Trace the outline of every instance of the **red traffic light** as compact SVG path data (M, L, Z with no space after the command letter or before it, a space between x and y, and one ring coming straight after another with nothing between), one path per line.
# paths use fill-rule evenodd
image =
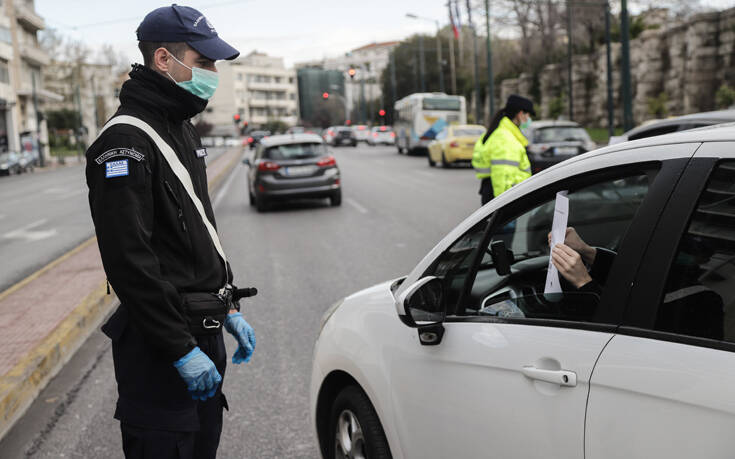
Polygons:
M352 121L349 119L347 119L345 123L348 127L349 126L352 124Z
M378 113L380 117L385 116L386 113L384 109L380 109Z
M239 114L235 114L234 116L233 114L233 119L235 122L239 122L241 118L241 115Z
M349 74L350 78L354 78L354 77L356 74L356 70L354 68L350 68L348 71L348 76Z
M322 95L323 99L325 99L325 100L329 98L329 94L328 92L324 92Z

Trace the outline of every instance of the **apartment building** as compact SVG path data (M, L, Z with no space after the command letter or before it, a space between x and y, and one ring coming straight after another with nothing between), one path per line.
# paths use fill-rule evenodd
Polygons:
M243 121L247 121L250 127L256 128L270 121L278 120L290 125L295 125L298 120L298 92L296 72L285 67L283 58L270 56L254 51L246 56L234 60L218 63L218 72L220 76L220 84L201 119L214 125L217 133L227 133L229 127L234 128L233 116L238 113Z

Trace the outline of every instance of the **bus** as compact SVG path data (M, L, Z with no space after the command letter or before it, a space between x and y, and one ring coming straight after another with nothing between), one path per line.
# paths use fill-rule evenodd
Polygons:
M467 120L465 97L461 96L448 95L443 93L414 93L395 102L394 109L395 116L394 125L394 130L396 134L396 145L399 153L411 153L421 150L426 151L427 146L444 127L449 124L466 124Z

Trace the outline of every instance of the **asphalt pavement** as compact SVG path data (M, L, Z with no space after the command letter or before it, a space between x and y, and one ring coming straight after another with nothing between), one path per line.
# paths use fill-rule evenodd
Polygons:
M246 365L228 365L224 388L229 404L219 452L220 458L312 458L319 457L309 418L308 394L312 352L322 314L333 302L355 291L406 274L452 228L479 207L478 182L469 168L429 169L426 158L398 155L395 148L359 146L332 149L342 170L343 206L330 208L328 201L302 201L280 205L261 215L248 205L245 166L240 163L212 196L221 238L239 286L257 286L260 294L244 302L244 314L255 329L258 343L253 360ZM122 457L118 422L112 419L116 394L109 341L97 331L40 396L28 413L0 444L0 457L26 457L109 458ZM235 341L227 336L228 354L235 350Z
M69 166L0 178L0 251L3 261L0 265L0 292L81 243L94 234L87 198L87 187L83 165L75 164ZM225 147L209 148L209 162L225 151Z

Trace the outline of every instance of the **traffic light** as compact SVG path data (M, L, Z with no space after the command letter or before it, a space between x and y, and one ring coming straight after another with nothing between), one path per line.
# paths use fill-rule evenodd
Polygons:
M356 70L354 68L350 68L348 71L348 75L349 75L351 79L355 79L354 78L356 74Z
M348 126L350 126L352 122L350 119L347 119L345 123Z
M239 124L239 123L241 119L241 115L240 114L236 114L234 115L233 116L233 120L235 124Z
M380 109L378 113L380 117L381 116L382 117L386 115L386 113L384 109Z
M324 92L322 95L322 97L325 101L326 100L329 98L329 94L328 92Z

